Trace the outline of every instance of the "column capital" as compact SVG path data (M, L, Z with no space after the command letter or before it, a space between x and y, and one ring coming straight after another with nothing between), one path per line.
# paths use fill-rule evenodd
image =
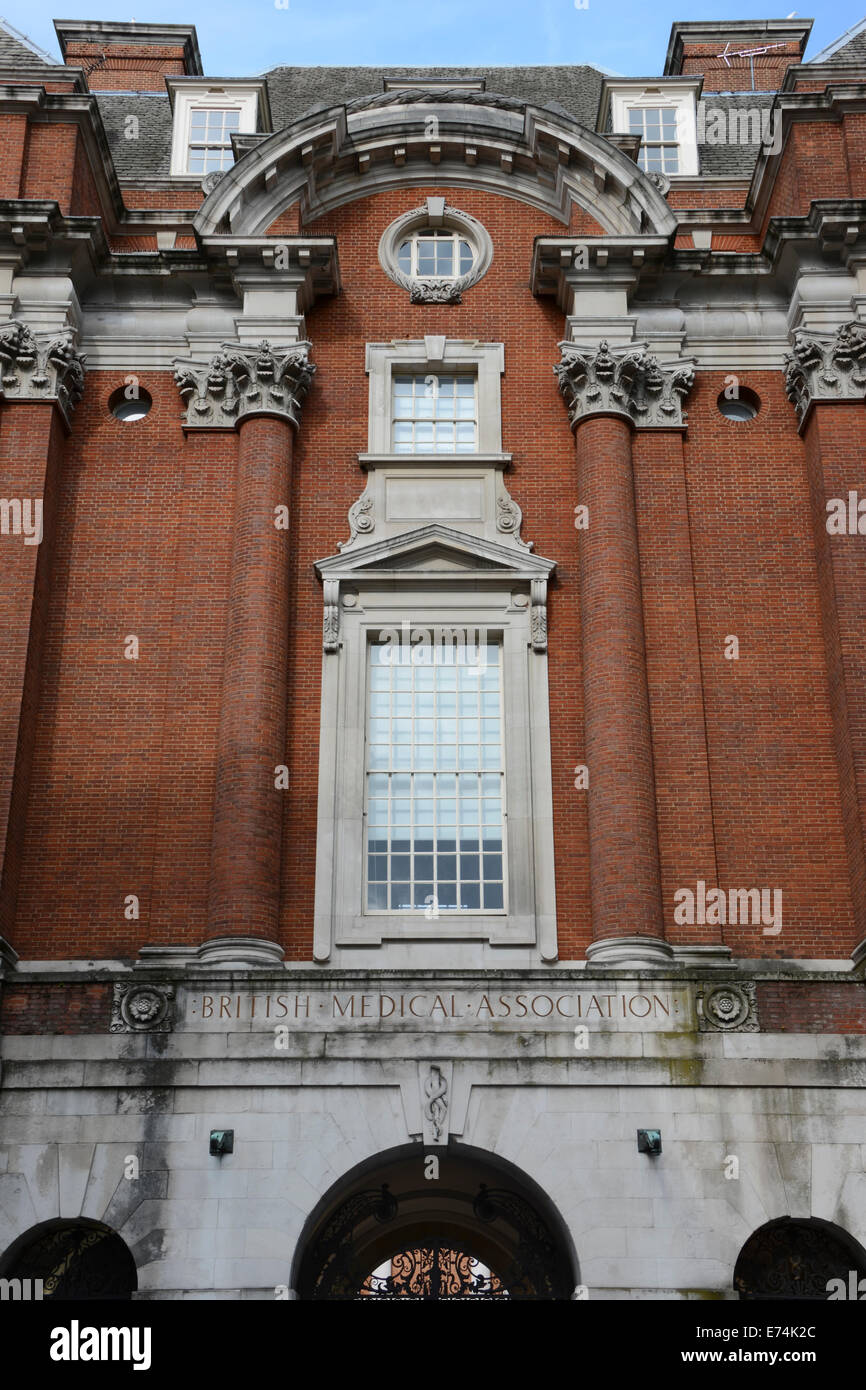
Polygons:
M262 340L255 349L244 349L235 343L224 343L220 351L206 363L175 359L175 381L186 406L185 429L234 429L244 419L254 415L282 418L296 427L300 425L301 408L317 368L309 361L310 341L299 342L286 349L273 349L267 340Z
M694 383L694 363L683 361L664 366L640 344L611 349L606 339L599 346L585 347L568 342L561 342L562 361L554 367L573 429L585 418L600 415L614 415L625 419L638 428L683 428L688 417L682 406Z
M74 409L84 393L84 355L75 349L71 331L54 335L40 334L38 338L24 322L12 321L0 327L0 392L6 401L46 401L56 404L68 427Z
M803 329L796 330L793 336L792 351L784 357L786 394L795 406L800 424L804 424L813 402L829 402L863 399L866 394L866 324L848 321L833 332L822 333Z

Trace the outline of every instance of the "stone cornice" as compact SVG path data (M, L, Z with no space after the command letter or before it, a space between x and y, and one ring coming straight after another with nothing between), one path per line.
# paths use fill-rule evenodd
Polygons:
M305 221L357 199L395 188L437 186L489 189L537 207L567 224L573 202L586 209L612 234L672 233L677 219L649 178L614 144L563 114L491 93L388 93L309 114L265 139L237 139L237 149L246 151L206 198L194 221L201 236L217 231L256 235L263 234L286 207L299 202Z
M799 329L794 334L792 352L785 358L785 383L787 396L794 404L802 428L814 401L827 402L862 400L866 397L866 324L851 322L841 326L835 333L820 333Z
M36 337L25 324L15 321L0 327L0 388L5 401L47 401L57 405L67 425L84 389L84 355L75 350L71 333Z
M237 344L227 343L207 364L179 359L175 361L175 381L186 406L185 429L234 429L240 421L252 415L262 415L282 418L299 428L302 405L316 369L309 361L310 342L298 342L289 349L273 349L264 339L255 350L241 349Z
M612 350L604 340L598 347L584 347L568 342L561 343L562 361L554 367L573 428L586 418L599 415L615 415L626 419L637 428L683 428L687 417L682 406L694 382L694 363L680 362L663 368L656 357L648 353L643 345L635 344Z
M554 295L564 312L570 312L570 291L596 283L611 284L615 277L632 292L647 269L658 270L663 264L671 249L672 238L657 236L543 236L535 238L530 275L530 286L535 296Z

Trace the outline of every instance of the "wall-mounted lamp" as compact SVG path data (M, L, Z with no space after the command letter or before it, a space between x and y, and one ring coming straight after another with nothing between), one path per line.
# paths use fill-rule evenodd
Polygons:
M662 1142L661 1131L657 1129L637 1129L638 1151L653 1156L659 1156L662 1151Z
M210 1135L210 1143L209 1152L211 1156L219 1156L233 1152L234 1142L234 1129L225 1130L211 1130Z

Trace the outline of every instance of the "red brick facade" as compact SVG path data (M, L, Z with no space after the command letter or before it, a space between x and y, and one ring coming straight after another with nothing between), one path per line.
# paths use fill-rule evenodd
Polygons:
M143 944L193 944L238 925L279 942L289 960L310 960L315 867L322 596L312 563L335 550L363 481L355 455L367 447L365 343L435 334L505 343L502 413L503 447L514 455L508 482L537 553L558 562L548 613L559 958L580 959L593 937L646 932L676 944L725 942L737 956L846 958L866 934L863 553L856 538L826 536L823 499L865 489L863 400L815 406L802 437L780 371L756 370L743 378L762 403L754 421L732 424L715 407L727 373L701 369L688 404L688 429L645 433L604 417L581 424L573 440L554 377L564 318L552 301L532 296L527 276L536 237L563 235L562 223L526 203L482 190L431 188L484 222L496 248L490 271L461 304L417 306L381 272L375 250L383 229L407 207L405 189L361 197L302 228L295 204L270 228L271 235L333 235L339 247L343 291L306 312L316 374L297 437L277 421L248 421L238 432L184 433L180 398L169 371L140 371L154 408L142 422L121 425L106 407L124 374L92 369L66 438L47 406L5 403L0 411L3 495L45 494L46 536L38 552L5 535L0 583L6 636L0 758L4 837L3 932L22 958L132 957ZM863 116L833 122L818 114L791 127L761 231L724 234L717 243L731 259L754 252L773 217L806 215L815 199L857 197ZM61 211L87 218L105 214L90 153L74 124L6 114L6 196L57 200ZM698 880L722 886L775 885L784 891L784 933L769 941L753 926L676 925L673 894ZM180 50L117 47L98 81L121 80L133 63L139 88L178 69ZM124 191L127 208L195 207L197 190ZM283 496L290 509L290 530L261 542L261 515ZM682 215L730 196L683 189L669 199ZM593 852L608 836L618 847L604 862L621 877L591 876ZM288 794L262 783L262 761L289 766ZM588 796L573 785L576 764L608 768ZM574 507L585 502L600 524L585 539L574 528ZM790 44L762 66L776 81L795 53ZM248 826L231 816L238 799L259 808ZM593 237L599 224L578 212L570 231ZM688 51L683 71L696 68L707 47ZM139 638L138 659L123 656L128 635ZM739 660L725 658L728 636L739 638ZM71 44L66 61L74 66L90 54ZM155 242L119 236L123 249ZM194 245L181 221L178 245Z

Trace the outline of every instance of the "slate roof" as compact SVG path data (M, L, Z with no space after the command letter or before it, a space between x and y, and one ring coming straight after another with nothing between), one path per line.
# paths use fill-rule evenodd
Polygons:
M122 179L139 179L168 177L170 173L172 133L172 110L167 92L139 93L112 93L96 93L96 100L102 118L118 177ZM137 135L131 139L127 132L136 131L136 126L126 121L130 115L137 119Z
M775 94L745 92L731 95L708 94L704 99L706 132L712 136L716 127L716 119L710 113L716 109L725 112L725 129L735 142L705 143L698 145L701 175L716 175L734 177L751 177L761 146L760 142L753 143L747 142L751 134L757 134L758 121L744 121L738 117L731 125L731 111L742 112L757 109L762 112L772 107ZM761 119L769 135L772 130L769 116ZM738 131L745 142L740 144L736 139Z
M0 70L13 69L39 69L48 66L46 60L17 39L0 24Z
M516 97L568 114L593 131L595 127L604 73L587 65L563 66L468 68L278 67L266 73L274 130L283 128L311 110L324 108L383 93L383 78L484 79L486 92ZM120 179L164 178L169 176L172 127L172 114L167 92L107 92L95 94ZM758 144L721 144L701 145L701 170L703 174L750 177L757 157ZM743 93L727 96L712 94L706 98L707 108L737 109L764 108L772 104L772 94ZM138 119L137 138L129 138L128 116Z
M810 64L827 63L840 64L860 62L866 60L866 19L863 19L847 30L836 40L810 59Z

